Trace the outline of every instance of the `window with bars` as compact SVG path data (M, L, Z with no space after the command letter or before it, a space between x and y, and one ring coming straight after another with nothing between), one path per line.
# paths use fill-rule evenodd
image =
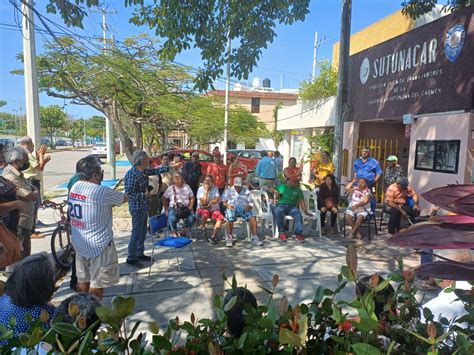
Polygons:
M259 113L260 111L260 98L252 98L251 101L251 113Z

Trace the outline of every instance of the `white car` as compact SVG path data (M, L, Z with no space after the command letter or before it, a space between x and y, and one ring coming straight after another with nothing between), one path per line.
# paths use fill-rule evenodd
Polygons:
M99 157L107 157L107 148L106 143L102 143L96 143L92 150L92 155L95 155Z

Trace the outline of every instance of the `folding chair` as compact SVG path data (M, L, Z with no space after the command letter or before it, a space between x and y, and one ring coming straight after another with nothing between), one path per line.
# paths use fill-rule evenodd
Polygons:
M369 204L370 202L370 209L365 209L368 213L364 220L365 221L361 224L361 228L365 223L367 225L368 229L368 237L369 243L371 240L371 223L373 219L373 221L375 234L376 236L378 234L377 229L376 214L375 216L376 206L376 201L374 196L372 195ZM344 219L344 226L343 230L344 238L346 238L346 228L345 217ZM344 213L344 217L347 214L345 213Z
M272 232L272 236L276 235L275 234L275 224L273 215L271 209L270 204L269 197L266 191L258 190L252 190L251 195L254 201L254 211L256 215L257 223L259 219L262 220L262 224L261 228L263 234L264 227L268 227L269 224L271 224Z
M157 240L158 238L162 237L167 229L167 217L165 213L162 214L151 217L149 221L150 231L150 236L152 240L152 249L151 258L154 255L155 247L162 247L169 248L168 259L168 266L171 258L171 252L175 250L175 255L177 260L177 264L180 281L182 281L181 267L180 265L179 256L177 251L182 249L193 242L190 238L180 237L181 238L172 237L167 237L163 239ZM150 263L148 275L149 277L151 274L151 268L153 263Z

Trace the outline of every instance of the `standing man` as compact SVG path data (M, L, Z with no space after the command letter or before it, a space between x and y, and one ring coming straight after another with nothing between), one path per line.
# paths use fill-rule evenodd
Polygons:
M224 191L226 187L227 179L227 167L222 161L222 156L219 154L214 154L214 162L209 165L207 170L206 175L212 175L214 179L214 183L218 190L221 195Z
M195 197L196 196L199 186L201 175L202 175L201 166L199 162L199 153L195 151L191 155L191 160L185 163L182 169L182 175L186 184L190 187ZM194 212L196 207L196 203L194 206Z
M142 150L138 150L133 153L132 160L132 168L126 174L124 179L125 185L125 192L128 196L129 200L129 211L132 217L132 229L131 236L128 247L128 256L126 262L130 265L136 267L143 267L142 261L152 261L149 256L144 255L144 245L147 229L147 218L149 206L148 195L148 191L149 181L148 176L163 173L168 171L169 167L162 167L149 169L150 160L146 152Z
M362 153L361 157L356 160L354 164L354 179L356 180L361 179L365 180L370 190L379 179L382 173L382 170L378 161L370 156L371 151L369 147L365 147L362 149Z
M283 160L279 151L275 151L274 156L274 160L276 168L276 177L278 183L283 170Z
M272 158L267 155L267 151L263 150L259 153L261 154L261 159L258 163L256 167L255 175L256 175L259 181L259 187L262 188L268 186L272 186L275 184L276 172L276 166L275 162Z
M119 271L118 258L113 238L112 219L112 207L120 205L128 200L127 196L122 193L101 185L104 173L100 166L98 158L94 156L87 156L79 161L77 167L80 180L73 185L69 193L68 200L72 242L76 253L75 258L77 278L77 292L90 292L100 299L103 297L104 289L117 283L119 279Z
M311 216L312 214L308 212L308 210L304 200L303 192L299 186L299 180L294 178L290 179L286 179L286 183L281 184L274 188L270 188L270 192L272 192L278 200L275 210L275 217L280 233L279 237L282 242L287 242L285 216L289 215L294 219L295 223L294 228L297 242L304 243L303 230L303 219L299 207L303 210L306 215Z
M395 155L391 155L387 158L387 162L388 166L384 172L384 180L385 188L387 188L392 184L396 182L397 178L404 176L404 173L402 169L398 163L398 159Z
M37 216L38 210L41 204L41 184L43 172L46 165L51 159L51 156L47 156L45 155L47 148L47 144L42 144L39 149L35 153L34 149L35 147L31 137L25 136L20 139L20 145L28 151L29 162L30 164L29 168L23 172L25 178L29 180L32 185L36 187L39 193L39 197L35 204L35 215L31 238L45 238L41 234L36 232L35 230L37 222Z
M12 182L16 187L17 198L22 202L22 206L20 213L17 236L22 243L23 250L21 251L23 259L31 254L31 235L34 222L34 214L35 208L34 203L39 197L39 191L23 176L23 171L27 170L29 166L29 162L28 151L24 148L20 146L16 146L9 149L5 156L5 160L8 165L4 169L2 175L4 178Z

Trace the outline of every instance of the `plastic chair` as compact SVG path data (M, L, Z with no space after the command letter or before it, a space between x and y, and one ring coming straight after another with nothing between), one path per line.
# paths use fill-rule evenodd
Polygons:
M154 246L161 247L169 248L168 265L169 265L171 257L171 252L175 252L176 259L180 282L182 282L182 276L180 262L179 255L178 251L180 251L192 243L192 241L190 238L182 237L167 237L154 243ZM150 276L151 266L150 264L149 274Z
M268 225L271 224L272 232L272 236L276 235L275 234L275 227L274 218L271 209L270 204L269 197L266 191L258 190L252 190L251 195L254 201L254 211L258 222L259 219L262 220L262 233L263 233L265 225L268 229Z
M313 215L312 216L308 216L302 213L303 221L304 224L307 220L308 222L316 221L316 227L319 232L319 237L322 238L321 221L321 215L318 207L316 191L303 190L304 200L309 212Z
M151 257L153 258L154 253L155 249L155 240L163 236L164 236L164 232L167 227L167 217L165 213L164 213L150 217L149 222L150 233L149 234L151 239L152 245L152 250ZM150 277L152 263L150 263L148 276L149 275Z
M367 225L368 229L368 237L369 243L371 240L371 223L373 219L373 221L375 234L376 236L378 234L377 227L376 214L375 216L376 206L376 202L375 198L372 194L369 202L370 206L370 209L365 209L368 213L364 220L365 221L361 224L361 228L365 223ZM344 221L344 226L343 230L344 238L346 237L346 227L345 218ZM344 213L344 217L345 215L347 213Z

